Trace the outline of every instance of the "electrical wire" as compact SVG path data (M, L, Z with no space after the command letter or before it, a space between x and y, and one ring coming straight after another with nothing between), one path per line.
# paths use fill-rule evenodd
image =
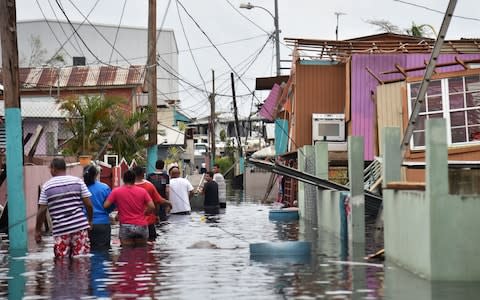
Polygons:
M435 9L422 5L414 3L401 0L394 0L392 1L397 2L412 6L424 9L430 11L442 14L443 16L445 13L446 12L439 10ZM480 21L480 18L468 17L456 15L451 15L454 17L461 19L476 21Z
M168 1L167 6L164 12L164 13L160 27L158 30L157 36L156 39L158 45L158 41L160 37L160 35L162 31L163 25L164 27L164 23L166 19L166 18L171 2L171 0L169 0L169 3Z
M178 7L178 2L176 2L177 13L178 15L179 21L181 25L182 31L184 35L189 51L190 54L197 71L199 76L203 83L205 91L207 91L207 89L205 81L199 68L194 55L191 49L190 43L186 33L185 29L180 12L179 5ZM208 96L208 91L207 94Z
M245 15L235 6L228 0L225 1L239 14L244 18L262 31L270 35L271 34ZM293 47L284 43L280 40L279 43L291 50L293 50Z
M228 61L208 35L206 33L203 29L193 17L186 9L184 5L179 1L181 0L176 0L177 2L183 9L189 17L194 23L197 27L207 39L214 47L218 54L225 62L229 67L234 74L240 79L240 81L244 86L250 93L253 93L250 89L248 85L242 80L236 71ZM259 98L257 100L260 102Z
M241 74L236 81L237 83L239 79L240 80L253 65L265 48L273 36L272 34L263 45L253 58L251 62L246 66L245 70L243 70ZM248 94L246 95L251 95L253 92Z
M180 77L179 75L175 74L164 66L162 64L158 64L159 67L164 70L169 74L176 78L177 79L185 83L194 89L199 91L203 93L206 91L195 85ZM251 94L249 92L248 94L240 95L236 96L239 97L243 97ZM231 97L230 95L229 95L222 95L220 96ZM219 95L221 94L217 94L215 95ZM164 59L162 58L161 58L162 60Z
M75 28L68 17L65 11L59 2L59 0L55 0L57 4L66 18L71 27L74 28L75 33L79 38L82 42L90 54L99 62L105 65L116 67L100 59L90 48ZM127 63L131 65L131 63L124 57L122 53L115 48L112 44L99 30L96 25L91 23L87 16L85 16L81 10L70 0L69 1L73 6L85 19L102 38L123 58ZM144 72L152 66L146 65L142 72ZM157 95L164 95L158 88L157 90ZM150 79L146 77L145 81L149 82ZM166 100L169 98L165 96Z
M52 33L52 34L55 39L61 46L62 49L63 47L63 46L59 39L55 33L55 32L50 24L50 23L46 17L46 16L38 0L36 0L37 5L45 21L46 21L47 25ZM73 57L70 53L65 50L65 52L69 57ZM52 58L55 57L56 54L58 54L58 52L53 55Z
M59 18L58 18L55 10L50 0L48 0L48 3L53 14L60 28L64 34L67 39L68 39L68 35L60 22ZM84 56L83 52L79 43L77 39L75 37L75 41L77 45L78 49L76 47L71 41L70 44L77 53L83 56Z
M125 58L121 52L112 45L112 44L102 33L96 26L96 25L92 23L86 17L86 20L93 28L102 38L105 42L110 45L115 52L125 61L130 65L132 65L131 64L128 59ZM68 0L76 10L83 16L85 16L84 15L80 9L74 4L72 0ZM104 64L112 66L110 64L99 60L97 56L89 50L94 57L100 62ZM163 96L164 94L158 88L157 91L157 97L159 94ZM149 68L154 66L152 66L146 65L145 70L145 71ZM84 41L83 40L77 32L77 34L82 41L83 43ZM148 83L150 79L149 79L147 75L146 80ZM169 98L165 96L166 100L167 99ZM65 13L64 13L67 18L68 18ZM58 4L58 0L56 0L57 2ZM165 13L164 18L166 15Z
M244 66L239 68L238 72L242 74L241 75L243 78L246 72L247 72L264 49L273 35L270 35L269 37L261 47L249 56L239 64L234 67L238 67L245 62L247 62L247 60L252 59L249 63ZM230 76L228 76L228 78L221 84L220 84L218 89L221 90L224 84L232 82L230 80ZM222 90L224 91L231 88L229 85ZM229 75L230 71L223 73ZM235 80L236 83L239 80Z
M74 27L65 11L59 1L60 0L55 0L55 1L57 5L60 9L67 20L71 27L74 31L74 35L75 33L81 41L82 43L88 51L98 62L102 62L102 60L98 58L98 57L90 48L79 34L78 35L77 28ZM88 20L84 15L85 20L87 20L88 22Z
M73 31L70 35L68 39L64 42L60 44L60 48L54 53L50 59L50 60L57 56L62 49L66 50L64 47L68 41L73 37L71 36L75 36L75 31ZM90 10L87 15L88 18L90 15L94 10L98 4L100 0L97 0L94 4L92 8ZM86 19L85 17L84 19L80 24L78 27L78 28L85 23ZM72 57L71 55L68 56ZM37 0L37 4L38 2L38 0ZM83 51L82 52L83 54Z
M127 0L124 0L124 1L120 18L119 23L117 27L115 37L114 39L112 48L109 59L109 63L111 63L112 58L114 51L115 46L117 41L118 36L122 22L126 6Z

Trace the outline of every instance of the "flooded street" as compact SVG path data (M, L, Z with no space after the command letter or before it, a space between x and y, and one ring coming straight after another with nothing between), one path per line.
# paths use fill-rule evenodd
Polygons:
M268 216L269 207L237 194L231 197L226 210L221 215L205 217L200 211L188 216L171 216L168 224L158 228L159 236L155 244L145 248L120 249L117 236L118 226L114 231L113 246L110 252L98 253L71 260L53 260L52 238L46 238L44 244L38 251L27 255L19 253L17 258L9 257L4 250L0 255L0 298L5 299L223 299L448 299L473 299L479 296L479 288L472 284L433 284L418 278L394 265L380 261L367 263L362 259L351 261L347 248L337 237L298 222L282 223L269 221ZM311 257L291 257L272 259L258 259L250 256L249 243L288 240L311 240L313 249Z

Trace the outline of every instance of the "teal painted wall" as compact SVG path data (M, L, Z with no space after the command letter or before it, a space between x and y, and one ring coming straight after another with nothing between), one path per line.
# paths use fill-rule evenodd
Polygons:
M158 146L156 145L153 146L148 148L147 151L147 163L146 174L151 173L155 171L155 165L158 158Z
M275 138L275 151L276 155L280 155L286 152L287 151L288 139L288 121L286 120L280 119L276 119L275 122L275 128L274 132Z
M6 143L7 185L8 217L10 244L9 248L18 250L27 249L27 234L26 209L24 187L23 160L23 140L22 127L21 112L20 108L6 108L5 113Z

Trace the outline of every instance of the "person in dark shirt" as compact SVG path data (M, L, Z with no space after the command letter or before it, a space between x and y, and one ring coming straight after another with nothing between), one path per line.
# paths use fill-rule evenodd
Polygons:
M218 214L219 212L219 205L218 188L218 184L214 181L213 180L213 172L210 171L205 173L205 183L203 187L204 201L204 209L206 214Z
M158 192L164 199L169 200L169 177L168 173L164 169L166 163L162 160L157 160L155 165L156 171L147 175L146 179L154 185ZM165 221L168 219L167 214L167 206L161 205L158 210L158 216L160 221Z

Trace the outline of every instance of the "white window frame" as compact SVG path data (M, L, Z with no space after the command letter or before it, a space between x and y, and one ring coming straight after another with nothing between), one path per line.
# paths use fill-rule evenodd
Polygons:
M475 107L466 108L466 104L463 109L450 109L449 81L450 79L457 78L462 78L463 82L463 89L464 105L467 102L465 98L467 93L466 88L465 77L474 76L478 76L478 74L472 74L470 75L462 75L451 77L439 79L435 79L435 81L440 81L441 85L442 113L443 117L446 121L447 131L447 145L450 147L460 147L468 145L479 145L480 141L452 142L452 132L450 114L451 112L460 111L466 111L475 109ZM410 118L412 111L411 85L420 83L416 82L411 82L407 83L407 103L408 115ZM419 150L425 150L425 145L421 146L414 146L414 138L413 133L410 142L410 150L416 151ZM429 115L428 107L427 98L426 96L425 101L427 106L427 110L425 114L421 113L421 115ZM467 141L468 139L468 118L466 121L465 128L467 131ZM480 105L476 107L480 110ZM426 129L424 125L424 132ZM426 142L426 136L425 139Z

